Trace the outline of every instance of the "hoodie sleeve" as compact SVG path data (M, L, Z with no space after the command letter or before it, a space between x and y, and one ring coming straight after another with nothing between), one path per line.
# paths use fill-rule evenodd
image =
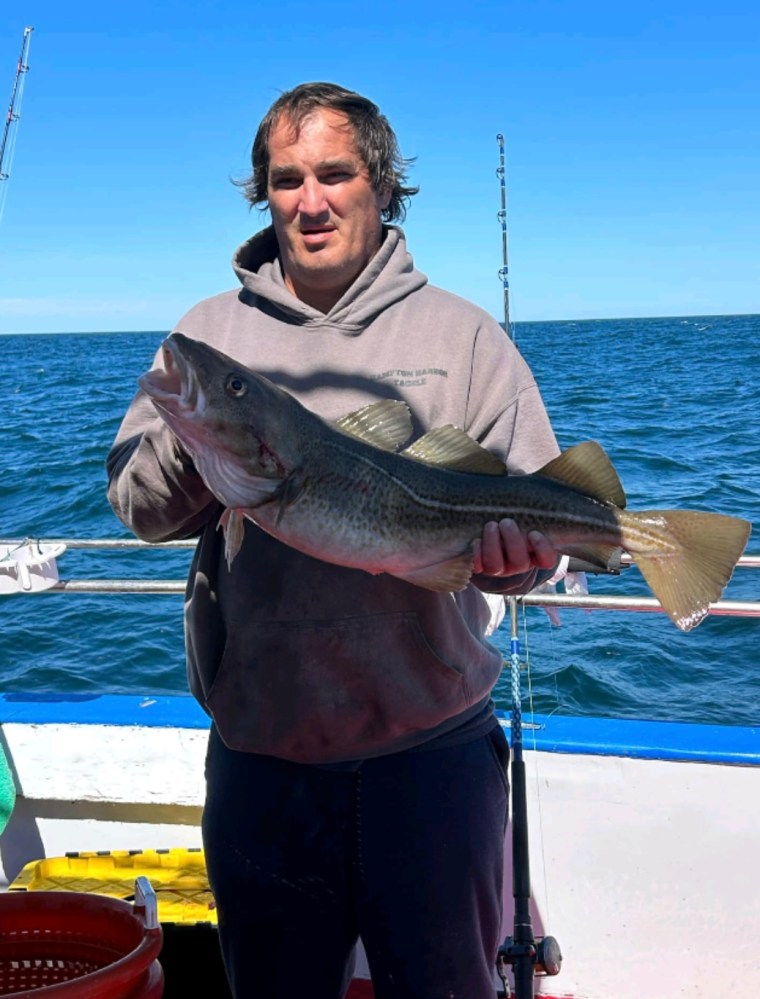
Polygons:
M129 408L106 460L108 479L108 499L118 518L142 540L156 542L186 538L198 533L219 508L219 503L202 481L190 457L157 413L148 397L140 389ZM157 367L161 364L159 351L152 366Z
M540 392L532 372L517 348L495 321L488 318L479 325L473 344L466 430L479 442L505 461L510 474L527 474L535 472L560 453Z

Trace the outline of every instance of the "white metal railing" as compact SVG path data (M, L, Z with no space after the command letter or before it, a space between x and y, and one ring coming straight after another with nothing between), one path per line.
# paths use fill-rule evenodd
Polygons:
M570 595L559 593L535 592L518 598L524 605L533 606L603 610L622 610L638 612L659 612L663 609L655 597L637 596L616 596L605 594ZM45 588L45 592L88 593L181 594L185 592L187 582L183 579L57 579ZM0 549L13 550L29 544L37 546L64 546L69 549L112 550L165 549L193 549L197 543L194 539L159 543L151 543L133 539L104 539L28 538L24 539L0 539ZM710 605L710 615L760 618L760 601L734 600L723 599ZM760 554L743 555L737 563L737 568L760 568ZM631 557L624 554L621 560L623 567L633 564Z
M53 546L62 545L70 549L194 549L197 543L196 539L173 541L158 543L146 542L135 538L127 539L84 539L52 538L34 538L20 539L0 539L0 547L16 548L31 543L35 545L49 545Z

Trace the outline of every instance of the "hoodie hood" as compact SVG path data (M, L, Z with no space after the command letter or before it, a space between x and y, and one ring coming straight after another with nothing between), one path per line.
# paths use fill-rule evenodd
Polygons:
M273 226L269 226L239 247L232 258L233 269L244 288L259 300L257 304L268 311L274 311L288 322L306 326L332 327L349 336L359 335L380 313L427 283L427 276L416 270L402 230L395 226L383 226L384 238L379 250L336 304L325 314L299 300L286 286L279 257L279 250Z

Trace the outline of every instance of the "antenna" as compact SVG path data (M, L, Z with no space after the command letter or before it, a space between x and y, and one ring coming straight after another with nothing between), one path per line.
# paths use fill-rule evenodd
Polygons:
M504 314L504 328L510 339L514 339L513 331L510 324L509 301L508 256L507 227L506 194L505 149L504 136L499 133L496 138L499 148L499 165L495 173L499 179L501 192L501 208L497 215L502 231L502 244L503 262L498 274L503 286Z
M26 73L28 69L28 55L31 36L34 27L26 27L24 31L20 55L18 61L9 105L6 117L0 148L0 221L2 219L7 193L7 187L15 146L17 131Z

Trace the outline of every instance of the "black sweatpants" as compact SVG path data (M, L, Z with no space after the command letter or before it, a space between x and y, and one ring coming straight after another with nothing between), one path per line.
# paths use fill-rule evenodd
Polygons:
M218 907L220 938L228 977L236 999L341 999L352 977L354 943L361 937L368 957L376 999L494 999L494 960L500 940L504 835L508 808L507 777L508 744L500 728L461 745L408 751L365 761L357 770L330 770L227 749L212 725L207 760L207 798L203 818L203 833L210 884Z

